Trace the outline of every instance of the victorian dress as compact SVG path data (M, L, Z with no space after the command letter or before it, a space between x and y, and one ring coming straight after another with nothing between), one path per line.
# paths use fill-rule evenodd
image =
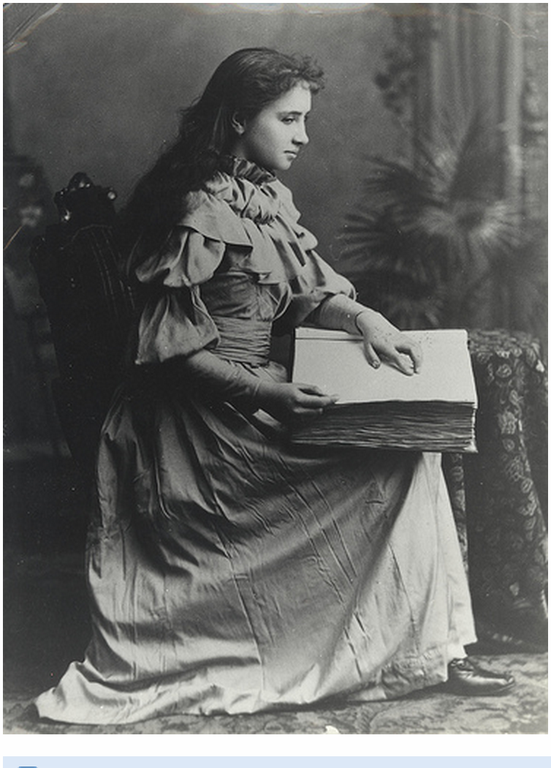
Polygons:
M385 700L447 680L447 664L475 639L468 588L438 454L294 446L279 423L254 407L255 382L288 380L284 366L269 359L272 329L288 329L316 316L316 309L333 294L354 295L352 286L317 255L315 237L301 226L289 191L278 179L248 162L234 159L200 191L189 193L185 213L161 249L143 255L134 274L147 288L147 299L134 335L132 373L117 391L104 424L97 457L95 510L87 541L87 571L93 635L83 661L73 662L57 685L35 700L40 716L68 722L114 724L173 714L250 713L329 700L362 701ZM208 380L198 383L185 366L199 350L208 350L227 371L227 397L213 396Z

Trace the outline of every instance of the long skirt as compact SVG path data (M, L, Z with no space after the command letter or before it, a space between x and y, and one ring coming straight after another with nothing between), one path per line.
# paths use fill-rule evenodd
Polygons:
M155 393L124 386L115 398L102 433L97 466L97 504L87 543L87 568L93 632L84 660L71 663L58 685L39 696L36 703L40 716L73 723L118 724L171 714L251 713L275 708L305 706L325 700L368 701L390 699L447 680L447 664L475 639L469 592L438 455L329 447L299 448L252 416L245 416L226 404L211 406L169 388Z

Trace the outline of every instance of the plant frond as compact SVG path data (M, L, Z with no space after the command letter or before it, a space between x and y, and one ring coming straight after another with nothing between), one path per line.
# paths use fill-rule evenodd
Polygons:
M521 219L517 199L501 199L499 194L505 154L501 134L489 127L482 114L476 114L463 126L458 126L447 116L433 136L423 136L416 145L415 166L368 154L368 170L362 186L362 198L354 209L347 213L341 239L343 264L350 260L361 285L369 284L370 299L385 307L389 316L407 318L409 323L438 318L443 321L450 303L468 313L481 286L492 280L497 284L504 275L510 281L516 268L523 274L519 284L530 283L527 273L522 271L527 233ZM533 281L535 287L522 289L532 301L532 292L541 282L541 276ZM441 309L436 310L429 297L443 296ZM371 294L381 292L380 298Z

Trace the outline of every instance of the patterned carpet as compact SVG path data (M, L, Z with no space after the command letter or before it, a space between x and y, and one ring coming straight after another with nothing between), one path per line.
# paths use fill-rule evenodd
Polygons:
M34 696L54 684L70 661L81 656L88 639L89 628L86 616L86 594L82 566L82 557L68 551L26 555L17 550L5 552L4 606L4 734L111 734L318 734L329 733L358 734L547 734L547 655L523 653L479 657L479 661L494 671L509 670L516 677L517 685L513 693L503 697L461 698L433 690L427 690L396 701L354 705L336 705L307 710L274 712L262 715L201 717L184 715L159 718L128 726L101 727L68 725L38 720L31 703Z

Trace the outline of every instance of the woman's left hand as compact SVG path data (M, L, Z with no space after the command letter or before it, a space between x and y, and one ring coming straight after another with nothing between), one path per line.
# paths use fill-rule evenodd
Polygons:
M381 358L393 365L406 375L412 375L420 370L422 362L422 353L420 345L413 341L400 331L378 312L366 307L356 318L356 324L364 339L364 348L366 359L375 369L381 365Z

